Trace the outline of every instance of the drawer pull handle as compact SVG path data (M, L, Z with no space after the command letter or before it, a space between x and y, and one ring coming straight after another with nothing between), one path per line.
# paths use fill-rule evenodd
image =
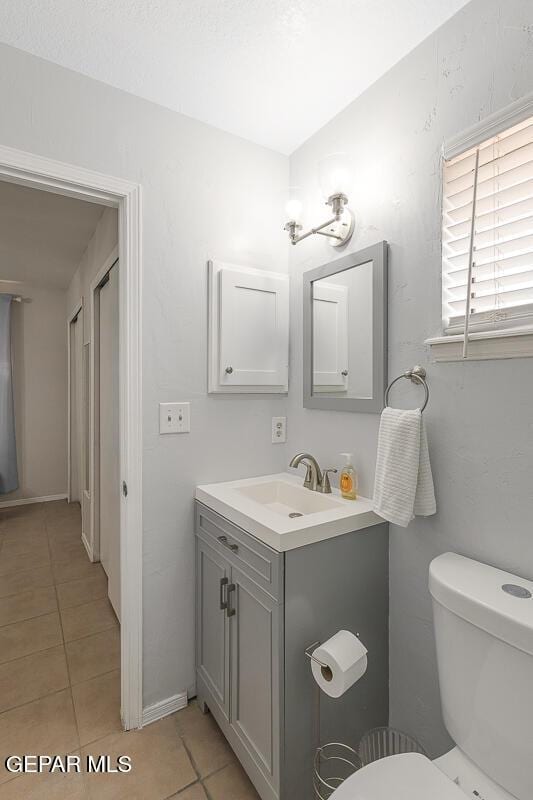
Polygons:
M236 613L235 608L232 608L230 602L230 594L235 591L235 584L232 583L227 586L227 610L226 608L227 617L233 617Z
M227 548L233 552L238 552L238 545L233 543L230 543L225 535L222 535L217 537L217 539L223 546Z
M225 593L224 588L228 583L228 577L224 577L220 579L220 609L223 610L227 609L227 600L225 597Z

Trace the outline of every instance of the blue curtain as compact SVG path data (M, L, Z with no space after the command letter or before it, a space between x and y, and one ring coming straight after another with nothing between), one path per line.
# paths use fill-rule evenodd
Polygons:
M0 494L5 494L18 489L18 479L13 396L12 363L11 358L11 309L12 295L0 294Z

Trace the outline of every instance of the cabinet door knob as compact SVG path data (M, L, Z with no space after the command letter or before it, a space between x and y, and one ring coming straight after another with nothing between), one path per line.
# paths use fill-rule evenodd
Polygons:
M233 372L233 368L232 366L228 366L225 368L225 372L228 374L232 374Z
M343 377L347 377L348 375L348 370L343 370L341 373L341 374Z

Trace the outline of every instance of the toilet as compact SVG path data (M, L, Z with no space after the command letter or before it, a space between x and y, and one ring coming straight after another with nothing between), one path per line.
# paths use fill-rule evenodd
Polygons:
M446 553L434 559L430 565L429 586L433 604L441 701L445 725L456 746L449 752L433 761L422 755L412 753L392 756L371 763L347 779L330 797L334 800L465 800L465 796L475 800L533 800L533 583L498 569L452 553Z

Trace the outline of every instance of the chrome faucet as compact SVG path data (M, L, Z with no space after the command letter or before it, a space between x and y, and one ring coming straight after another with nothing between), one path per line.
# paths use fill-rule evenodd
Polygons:
M289 466L296 469L303 462L306 467L306 475L304 481L304 487L322 493L331 493L331 487L329 477L330 472L336 473L337 469L327 469L323 473L316 459L310 453L299 453L291 459Z

